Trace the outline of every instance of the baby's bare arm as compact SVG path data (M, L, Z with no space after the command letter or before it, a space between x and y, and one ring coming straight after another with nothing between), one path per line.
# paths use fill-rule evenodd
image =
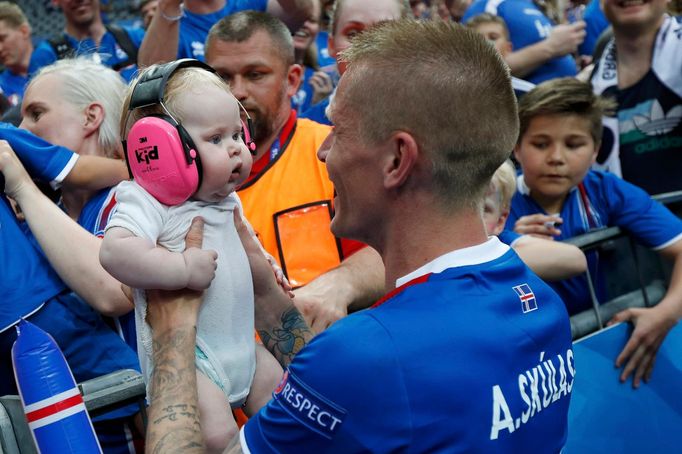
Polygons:
M196 290L203 290L209 286L215 274L217 255L216 251L191 248L182 253L170 252L163 248L157 246L147 239L138 237L128 230L121 227L114 227L106 231L100 253L100 261L103 267L113 276L122 282L132 287L143 289L155 289L172 290L184 288L190 288Z

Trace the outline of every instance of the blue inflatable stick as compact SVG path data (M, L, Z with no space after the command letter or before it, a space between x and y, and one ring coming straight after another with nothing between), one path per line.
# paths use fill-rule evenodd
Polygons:
M102 453L81 395L68 365L59 347L50 335L29 322L22 320L17 326L18 337L12 348L12 357L16 382L30 429L39 452L46 454L51 453Z

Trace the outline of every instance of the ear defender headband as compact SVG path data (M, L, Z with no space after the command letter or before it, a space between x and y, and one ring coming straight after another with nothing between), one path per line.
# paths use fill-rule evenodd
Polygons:
M160 106L165 113L147 116L135 122L128 132L127 140L123 140L124 155L131 177L142 187L160 202L169 206L181 204L190 198L200 187L202 178L201 161L192 138L182 125L176 120L163 103L164 94L167 82L174 73L181 68L196 67L215 73L214 69L206 64L194 59L181 59L155 67L142 75L133 88L124 125L127 125L129 115L134 109L156 105ZM250 152L255 155L256 145L252 139L253 135L251 118L239 101L240 109L245 113L246 125L242 120L242 137Z

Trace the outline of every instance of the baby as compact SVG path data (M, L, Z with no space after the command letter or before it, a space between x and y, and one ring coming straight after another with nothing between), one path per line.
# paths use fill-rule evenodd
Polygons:
M146 69L131 86L124 105L123 137L127 137L129 147L139 147L128 151L131 168L142 168L142 174L136 174L136 180L120 183L116 195L118 205L106 231L100 254L100 260L105 269L122 282L136 289L134 293L139 356L144 376L149 379L153 368L150 326L145 322L146 309L144 289L173 289L188 288L205 291L197 331L196 361L202 431L209 451L221 452L237 430L229 409L244 406L248 415L267 401L282 374L281 366L263 347L255 344L253 290L248 260L234 225L233 214L240 204L235 190L249 175L253 160L244 141L239 104L224 81L208 67L194 60L183 60ZM165 139L169 131L171 136L177 132L181 146L174 147L183 166L195 156L201 165L196 164L199 178L188 200L175 199L163 193L151 195L155 190L139 175L157 170L172 148ZM193 248L184 251L184 238L192 219L198 215L204 219L203 249ZM139 125L154 131L142 137L134 134ZM181 184L171 184L166 192L173 195ZM139 143L150 146L142 152ZM150 93L158 98L149 103ZM172 179L177 172L171 172L167 178Z

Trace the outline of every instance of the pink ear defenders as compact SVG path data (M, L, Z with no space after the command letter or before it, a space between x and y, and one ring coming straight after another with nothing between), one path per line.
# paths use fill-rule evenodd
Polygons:
M147 116L135 122L129 131L127 139L123 141L124 154L131 177L142 187L160 202L169 206L181 204L190 198L201 185L201 162L193 140L185 129L171 114L163 103L164 91L168 80L179 68L196 67L215 72L213 68L204 63L194 59L181 59L157 67L145 73L136 84L133 89L127 115L134 109L159 104L166 114ZM250 116L240 103L240 107L246 116L246 125L242 120L242 134L244 142L251 153L255 155L256 145L253 141L252 125Z

